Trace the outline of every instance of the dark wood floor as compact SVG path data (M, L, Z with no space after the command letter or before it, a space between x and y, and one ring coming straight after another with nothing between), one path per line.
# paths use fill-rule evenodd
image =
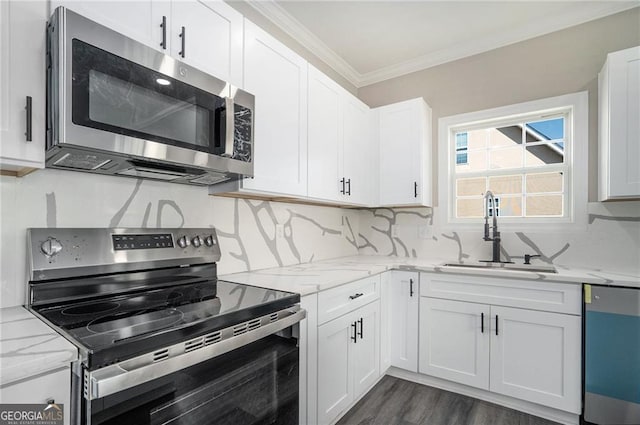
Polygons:
M386 375L374 388L339 421L337 425L492 425L558 425L557 423L473 398L418 384Z

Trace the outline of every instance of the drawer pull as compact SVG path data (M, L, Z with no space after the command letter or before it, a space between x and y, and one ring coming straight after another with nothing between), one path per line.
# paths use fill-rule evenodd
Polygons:
M358 298L364 295L363 293L357 293L354 295L349 296L350 299L353 300Z

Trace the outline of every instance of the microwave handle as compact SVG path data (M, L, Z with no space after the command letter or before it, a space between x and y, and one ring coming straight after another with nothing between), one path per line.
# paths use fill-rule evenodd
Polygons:
M225 97L225 107L226 127L225 138L225 146L224 155L229 157L233 157L234 140L235 130L235 126L234 103L232 97Z

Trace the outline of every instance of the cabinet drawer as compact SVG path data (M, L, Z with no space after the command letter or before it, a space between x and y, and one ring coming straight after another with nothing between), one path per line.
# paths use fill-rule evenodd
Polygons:
M351 311L379 298L380 289L380 275L376 275L325 291L318 293L318 322L321 324L331 320Z
M506 306L578 315L581 314L582 291L580 284L568 284L556 282L546 282L470 276L461 276L438 273L421 273L420 286L420 295L430 297Z
M0 403L37 404L42 404L52 399L58 404L64 405L63 408L64 425L70 424L71 408L71 371L69 367L66 367L57 371L46 373L30 379L7 385L7 386L0 388Z

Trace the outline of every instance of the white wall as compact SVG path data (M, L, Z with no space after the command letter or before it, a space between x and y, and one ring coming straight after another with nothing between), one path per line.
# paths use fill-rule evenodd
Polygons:
M34 227L216 227L223 255L217 267L221 274L314 261L329 258L357 254L354 238L348 226L357 234L358 211L352 210L226 198L209 196L206 188L133 179L47 169L38 171L21 178L0 176L0 280L1 290L0 307L19 305L25 302L26 272L26 228ZM283 224L284 234L282 238L276 238L276 224Z

